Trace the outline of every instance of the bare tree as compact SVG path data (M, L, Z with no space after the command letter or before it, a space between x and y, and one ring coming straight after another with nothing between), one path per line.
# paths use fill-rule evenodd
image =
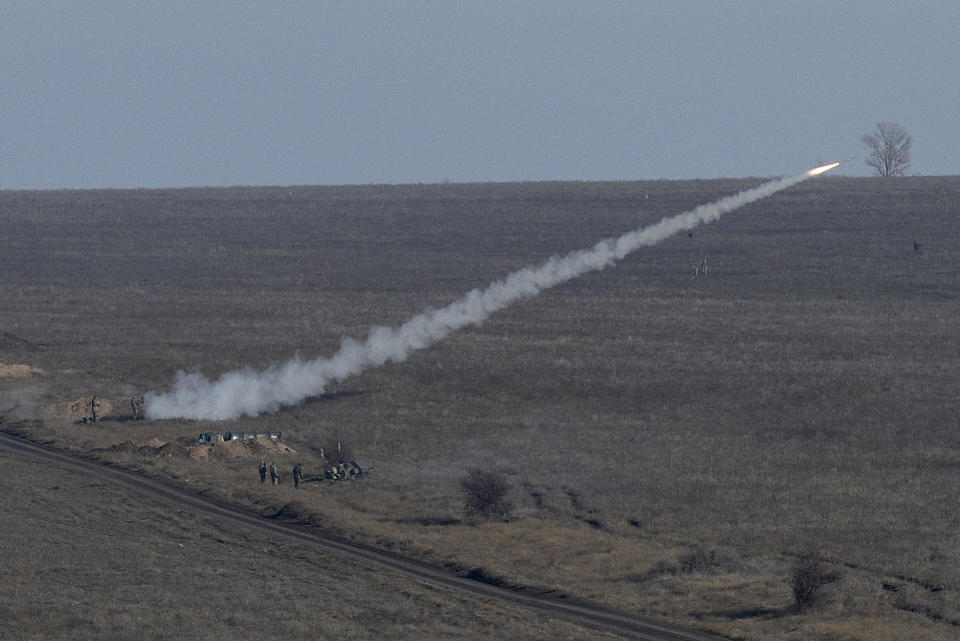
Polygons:
M884 176L904 175L910 165L912 138L900 124L887 121L880 121L876 123L874 131L863 135L861 141L869 153L865 162L876 170L877 175Z

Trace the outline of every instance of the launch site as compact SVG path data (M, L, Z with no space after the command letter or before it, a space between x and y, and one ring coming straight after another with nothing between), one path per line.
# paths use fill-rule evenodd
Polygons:
M957 118L960 4L954 0L791 3L617 0L121 2L5 2L0 10L0 468L0 641L557 641L958 641L960 636L960 122Z
M835 177L827 171L636 248L493 309L483 292L504 296L515 272L544 283L540 268L572 255L585 265L629 234L774 182L775 178L176 189L0 191L0 406L4 571L0 616L22 639L223 638L568 639L584 638L954 640L960 629L960 435L956 428L960 177ZM414 318L440 319L463 299L485 312L431 336L421 323L402 358L370 337L396 339ZM492 511L477 507L469 478L491 479L504 489ZM618 628L573 615L566 604L630 619ZM814 573L808 601L795 589L805 567ZM57 460L17 449L19 442L70 457ZM345 352L363 367L337 369ZM218 394L209 390L228 379L242 383ZM314 371L334 372L312 389Z

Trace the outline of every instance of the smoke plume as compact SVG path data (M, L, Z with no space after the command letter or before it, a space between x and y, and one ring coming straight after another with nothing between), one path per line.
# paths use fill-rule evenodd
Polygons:
M673 235L719 219L723 214L776 193L832 168L835 164L816 168L795 176L782 178L696 208L618 237L602 240L590 248L552 257L539 266L520 269L482 290L476 289L444 308L427 310L397 328L373 327L365 341L344 338L338 351L332 357L305 361L298 355L284 363L261 370L246 368L225 373L213 382L200 373L177 372L172 389L167 393L145 395L146 414L149 419L184 418L219 420L274 412L283 407L297 405L307 398L322 394L327 385L390 361L402 362L413 352L427 347L463 327L481 323L492 314L523 298L529 297L588 272L605 269L643 246L652 246Z

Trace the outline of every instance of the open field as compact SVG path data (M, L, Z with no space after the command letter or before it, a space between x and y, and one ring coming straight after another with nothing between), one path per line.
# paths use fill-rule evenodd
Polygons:
M35 439L52 440L267 511L282 509L356 539L530 585L543 585L632 611L747 639L955 639L960 633L960 440L957 423L960 178L857 179L821 177L728 215L719 222L638 252L613 269L580 278L519 304L408 359L345 381L322 397L274 415L219 422L125 422L125 394L167 388L176 369L200 369L209 375L247 365L263 367L301 351L305 358L331 354L343 335L362 337L372 324L397 325L427 306L440 306L515 269L658 220L759 183L745 180L0 193L0 362L19 374L0 378L0 415L42 418L15 428ZM257 455L192 457L186 448L201 430L279 429L296 453L278 460L285 473L299 459L309 473L338 441L373 472L356 482L263 489L256 475ZM513 486L514 520L474 526L464 523L457 481L468 467L502 470ZM794 555L813 547L845 572L821 610L796 615L787 581ZM69 405L96 393L114 406L102 423L75 426ZM94 486L74 499L97 501L104 490ZM710 262L707 277L693 276L702 255ZM153 437L173 447L145 446Z
M471 597L371 569L336 556L322 555L310 547L173 508L92 477L0 452L0 460L6 472L0 483L0 506L5 517L4 535L0 540L5 565L0 590L1 639L50 639L354 639L387 638L395 639L582 638L582 629L481 598Z

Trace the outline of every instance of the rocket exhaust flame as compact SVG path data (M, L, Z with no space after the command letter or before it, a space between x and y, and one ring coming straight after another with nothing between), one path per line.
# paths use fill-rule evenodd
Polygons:
M840 162L836 162L829 164L825 165L812 169L807 172L811 178L813 177L835 168L843 163Z
M723 214L776 193L836 167L841 163L832 163L789 177L785 177L696 208L618 237L601 240L591 248L552 257L539 266L523 268L481 290L476 289L444 308L424 311L397 328L373 327L363 343L351 338L343 338L339 351L330 357L306 361L298 355L281 365L273 365L262 371L247 368L224 373L214 382L199 373L177 372L172 389L165 393L149 393L145 396L146 414L149 419L184 418L219 420L274 412L283 407L297 405L307 398L322 394L328 384L390 361L401 362L413 352L427 347L462 327L481 323L493 313L523 298L529 297L588 272L605 269L642 247L656 244L673 235L719 219Z

